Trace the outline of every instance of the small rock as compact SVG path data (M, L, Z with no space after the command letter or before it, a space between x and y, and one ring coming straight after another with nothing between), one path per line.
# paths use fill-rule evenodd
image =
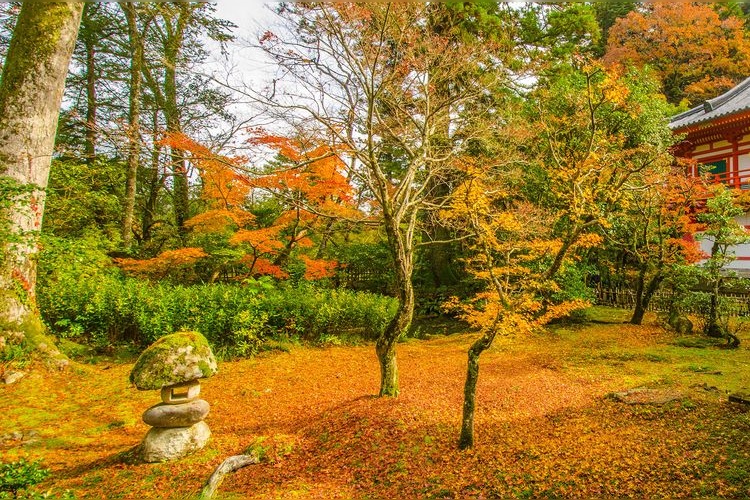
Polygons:
M23 433L19 431L16 431L10 434L10 439L14 440L19 441L23 439Z
M181 458L202 449L210 437L210 430L206 422L200 422L190 427L168 428L152 428L145 437L141 445L140 454L143 461L150 463L167 461Z
M25 372L13 371L9 371L4 374L3 378L3 382L7 385L13 384L18 381L25 376Z
M750 395L739 393L734 393L736 394L729 395L728 398L729 401L746 405L750 405Z
M208 402L201 399L199 399L191 402L177 405L162 403L153 406L144 412L142 418L145 423L153 427L162 428L168 428L187 427L202 421L208 415L210 408Z
M627 404L649 404L660 405L683 398L683 394L679 391L667 389L653 389L641 387L611 394L611 397L617 401Z

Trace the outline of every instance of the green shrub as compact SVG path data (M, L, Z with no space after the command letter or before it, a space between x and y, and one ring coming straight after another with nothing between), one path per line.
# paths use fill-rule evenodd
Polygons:
M22 458L20 461L0 464L0 491L13 495L13 498L18 498L19 492L23 491L30 487L39 483L49 476L49 470L41 467L40 460L30 462ZM4 496L0 493L0 499Z
M316 342L336 336L376 339L396 311L394 299L368 293L343 290L320 289L304 283L296 287L279 287L266 280L248 280L242 284L218 284L186 286L153 283L125 277L117 273L107 272L91 275L80 270L76 272L57 273L56 279L45 281L39 289L40 310L49 328L60 337L75 339L101 349L120 343L130 342L143 346L150 344L162 336L182 329L195 330L203 333L220 356L245 356L257 353L264 339L276 337L299 338Z

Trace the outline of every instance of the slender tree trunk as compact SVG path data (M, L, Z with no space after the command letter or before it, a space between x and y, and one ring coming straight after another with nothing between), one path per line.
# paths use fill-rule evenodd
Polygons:
M322 259L325 255L325 251L330 240L332 239L334 232L333 225L334 227L334 219L329 219L326 223L321 235L320 242L318 245L318 248L316 252L316 259Z
M58 117L67 73L81 19L83 3L23 2L6 58L0 83L0 175L28 188L26 194L16 195L9 213L0 214L7 221L5 225L20 240L16 242L0 241L0 323L19 324L29 343L51 358L64 358L45 337L44 328L35 305L37 239L41 229L45 197Z
M723 279L721 278L719 269L714 277L712 275L712 290L706 327L706 334L711 337L720 338L724 336L722 329L719 324L719 314L718 309L719 295ZM719 246L715 241L712 247L712 257L714 257L720 250Z
M463 450L473 447L474 443L474 418L476 407L476 389L479 376L479 359L481 354L490 347L496 334L493 328L474 342L468 352L468 358L467 375L464 388L464 398L462 424L459 440L459 449Z
M411 279L404 281L400 278L397 279L399 305L396 315L387 326L385 331L378 339L376 343L376 353L379 361L381 376L379 396L397 397L400 391L396 353L396 345L399 338L408 331L413 318L414 302L414 297Z
M183 43L185 30L192 8L188 5L180 5L180 14L174 26L169 19L165 25L169 32L164 46L165 62L164 95L164 114L168 133L176 133L181 132L181 120L177 100L177 66ZM173 191L173 200L175 224L181 237L185 235L185 222L189 216L189 182L186 162L184 156L184 152L178 149L171 148L171 156Z
M96 47L94 38L93 27L85 30L86 34L84 39L86 78L86 125L84 146L84 150L86 161L90 164L94 159L96 154L97 132L97 101L96 84L97 80L96 69ZM84 8L81 25L85 28L90 23L89 18L92 9L95 4L87 3Z
M641 325L645 312L645 308L642 301L644 292L646 269L646 265L642 264L638 274L636 284L635 301L633 314L629 323L636 325Z
M128 155L126 175L126 186L123 204L122 234L123 246L126 251L130 249L132 242L136 192L137 184L137 175L140 163L140 125L142 82L142 74L144 54L143 45L137 22L137 17L134 3L125 2L120 4L127 20L131 62L130 73L129 106L128 145Z
M555 256L553 262L545 274L545 277L549 279L556 275L560 269L571 247L578 239L581 233L581 228L575 228L571 233L568 238L564 240L562 245Z
M152 237L152 230L155 220L158 198L162 185L162 181L159 169L161 152L161 147L158 143L159 127L159 113L157 108L154 108L152 117L153 137L153 149L151 153L151 164L147 181L147 186L148 193L143 210L141 223L142 231L142 242L150 241Z
M722 329L719 324L718 302L721 285L723 278L718 278L714 279L710 301L708 318L706 328L707 335L711 337L720 338L724 336Z

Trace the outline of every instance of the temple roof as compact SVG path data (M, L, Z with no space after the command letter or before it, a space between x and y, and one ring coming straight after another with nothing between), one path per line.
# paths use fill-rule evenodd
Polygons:
M670 120L669 127L673 130L679 130L688 127L700 124L737 113L750 110L750 78L747 78L736 86L725 93L713 99L707 100L702 104L675 116Z

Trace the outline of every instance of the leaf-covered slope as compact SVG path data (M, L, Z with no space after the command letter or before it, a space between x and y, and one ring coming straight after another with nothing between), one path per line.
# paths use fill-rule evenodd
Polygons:
M240 498L377 498L571 496L585 497L744 496L750 487L750 419L744 407L727 403L724 391L750 386L750 351L744 348L734 351L689 348L672 345L673 338L653 325L640 327L615 323L569 328L497 345L482 358L476 449L466 454L456 450L468 334L404 343L399 352L403 393L397 400L372 398L378 389L378 366L370 347L297 348L248 360L223 364L221 373L203 383L202 395L213 408L207 420L214 436L204 451L177 464L128 465L121 454L138 444L147 430L139 415L158 400L154 393L137 391L127 383L128 365L81 366L65 377L34 372L15 385L0 387L0 401L11 401L0 421L0 436L20 431L21 439L0 440L0 456L4 462L18 457L41 458L53 475L39 488L70 489L83 498L184 498L196 494L209 474L225 457L251 449L264 455L263 463L239 471L225 480L220 492ZM685 398L662 406L628 405L604 397L608 392L643 386L680 390Z

